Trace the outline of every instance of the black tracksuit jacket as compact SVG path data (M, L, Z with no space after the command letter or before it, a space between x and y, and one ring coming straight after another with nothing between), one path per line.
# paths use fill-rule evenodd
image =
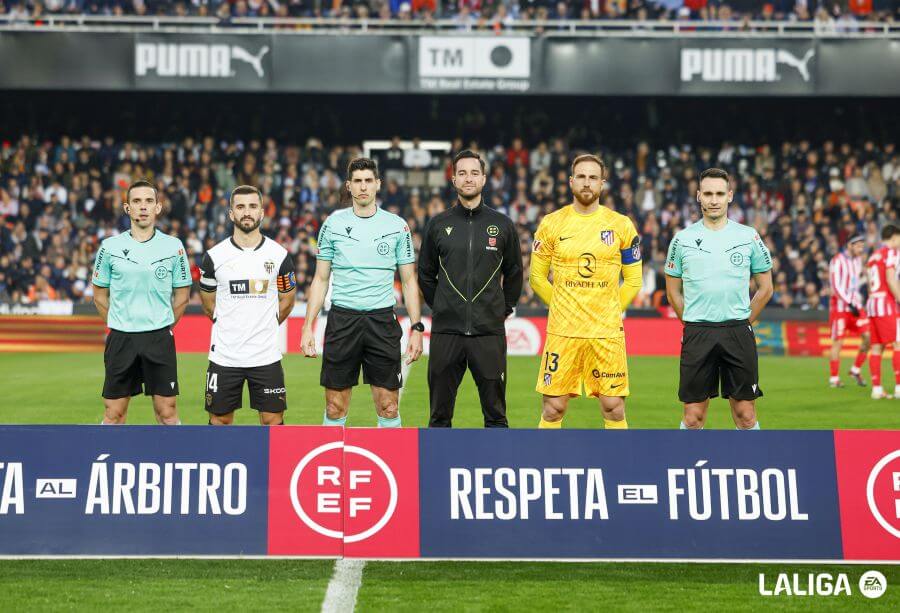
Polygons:
M426 302L432 311L431 332L468 335L505 335L504 321L518 302L523 287L523 266L518 234L512 220L503 214L483 204L470 211L457 202L454 206L431 219L425 229L418 264L418 280Z

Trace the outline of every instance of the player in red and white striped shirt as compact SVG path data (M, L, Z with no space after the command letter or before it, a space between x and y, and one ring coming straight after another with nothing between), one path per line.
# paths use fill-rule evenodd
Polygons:
M891 398L883 392L881 382L881 361L884 348L894 344L900 339L900 318L897 304L900 299L900 281L897 276L900 257L900 227L889 223L882 230L883 245L871 254L867 262L867 268L869 284L869 297L867 303L867 311L870 318L870 330L872 345L870 360L870 368L873 386L872 399ZM892 364L895 376L895 397L900 395L900 346L894 349Z
M868 320L859 289L860 276L862 269L862 261L865 245L863 236L855 236L849 239L845 249L833 257L829 265L831 291L830 308L830 316L832 344L830 358L830 387L844 387L839 377L840 359L840 351L845 337L849 334L860 334L862 340L859 351L849 373L861 387L866 385L860 373L860 368L865 362L869 346Z

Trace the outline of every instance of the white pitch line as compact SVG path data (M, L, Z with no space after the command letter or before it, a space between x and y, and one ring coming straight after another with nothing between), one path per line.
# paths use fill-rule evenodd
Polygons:
M362 560L341 558L336 561L333 574L328 585L321 609L321 613L352 613L355 609L359 589L361 585L363 569L366 562Z

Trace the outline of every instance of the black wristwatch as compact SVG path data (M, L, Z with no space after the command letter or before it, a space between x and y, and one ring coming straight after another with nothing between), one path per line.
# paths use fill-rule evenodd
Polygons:
M420 332L424 332L425 330L424 324L420 321L416 323L411 325L411 330Z

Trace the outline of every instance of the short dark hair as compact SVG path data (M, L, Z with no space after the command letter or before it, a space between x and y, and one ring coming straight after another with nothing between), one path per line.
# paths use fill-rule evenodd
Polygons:
M453 158L452 165L453 173L455 174L458 162L463 159L475 159L479 161L482 174L484 174L486 166L484 161L479 154L469 149L465 149L457 153Z
M575 157L571 164L570 175L574 176L576 166L580 163L590 161L598 164L601 168L601 179L605 179L607 174L606 165L600 157L594 154L582 154Z
M359 157L350 161L347 168L347 181L351 180L354 172L357 171L369 170L373 172L375 179L378 180L379 176L378 168L376 163L373 159L365 157Z
M155 184L148 179L140 179L135 181L130 184L126 191L126 203L130 202L130 192L134 189L143 187L147 187L153 189L155 198L159 199L158 198L158 190Z
M900 234L900 227L893 223L889 223L884 226L881 232L881 236L882 240L887 240L891 239L894 235Z
M233 205L234 199L236 195L255 194L259 197L261 206L263 203L263 197L261 192L258 187L250 185L240 185L232 190L229 200L229 206Z
M730 177L728 173L724 170L719 168L709 168L701 172L699 182L700 183L707 178L719 179L723 179L730 185Z

